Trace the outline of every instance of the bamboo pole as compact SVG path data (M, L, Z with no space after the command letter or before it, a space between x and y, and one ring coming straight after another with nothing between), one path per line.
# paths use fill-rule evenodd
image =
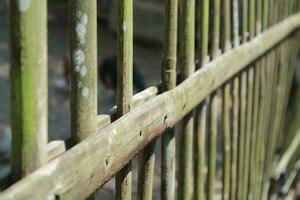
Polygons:
M71 57L71 71L70 75L71 81L71 99L70 103L71 109L71 138L68 144L69 148L77 144L88 137L91 134L95 134L97 130L97 55L97 12L96 8L97 0L89 0L85 1L81 0L70 1L71 15L70 13L71 25L71 43L70 47Z
M112 177L142 149L159 136L169 127L173 126L201 102L206 99L209 94L214 91L235 75L245 68L256 59L263 55L287 37L300 26L300 14L296 14L270 28L260 35L255 40L243 45L238 48L232 50L209 63L203 68L195 73L175 88L154 98L102 129L97 131L97 135L92 135L42 168L37 170L21 181L15 184L0 194L0 199L31 199L60 198L84 198L100 187ZM183 96L188 96L190 99L182 99ZM215 77L220 77L216 81ZM169 117L165 118L166 113Z
M117 6L118 12L117 27L117 50L118 61L117 80L117 113L118 117L125 115L130 109L131 102L133 90L133 25L133 4L132 0L119 0ZM131 198L132 171L131 170L132 166L131 162L129 162L117 173L116 178L116 199L121 200L130 200Z
M256 145L256 149L254 163L255 161L256 178L254 183L255 185L254 192L255 198L260 198L260 192L262 185L262 180L263 174L262 167L262 163L265 157L266 147L264 143L268 135L268 131L266 127L267 127L269 123L271 110L272 100L272 87L274 80L275 76L274 72L275 68L273 67L274 63L274 54L275 53L271 52L266 59L264 64L265 70L261 72L261 78L262 88L260 94L261 98L263 98L261 103L260 110L264 112L258 116L258 135Z
M232 130L230 121L231 119L231 106L232 102L231 93L231 82L227 82L223 88L222 108L223 120L222 119L223 125L223 160L222 193L222 200L229 200L230 190L230 175L231 153L231 130ZM231 47L231 34L230 27L231 29L230 18L230 10L231 2L228 0L222 1L223 13L223 37L222 44L224 52L228 52Z
M253 164L254 172L255 176L252 185L252 194L254 197L254 199L260 198L260 194L261 182L263 174L261 165L262 159L264 159L265 146L263 141L264 141L267 135L267 131L265 127L266 127L269 122L269 116L268 118L270 112L271 106L272 87L274 78L274 69L271 68L274 64L273 60L274 58L273 53L268 53L268 55L262 58L261 66L256 70L260 69L259 80L261 85L260 87L259 98L260 100L258 110L258 122L255 128L256 139L253 154ZM257 25L257 34L261 34L261 29L266 30L268 26L269 22L269 0L263 0L263 2L260 1L260 6L256 9L260 11L256 21Z
M280 122L277 128L280 127L280 128L276 130L278 131L276 137L275 135L275 140L273 140L273 147L271 161L273 161L275 156L276 146L277 148L277 142L280 136L283 132L284 123L285 117L285 111L287 107L288 103L288 97L290 93L293 76L295 71L295 67L297 66L296 62L292 62L297 60L297 49L296 51L297 42L295 42L295 35L293 34L286 42L287 48L284 53L285 53L285 60L282 64L286 69L288 71L286 71L283 83L284 84L283 89L283 95L280 97L282 98L281 105L282 107L280 108L281 110ZM271 170L272 164L271 162L269 165L269 170ZM267 188L264 188L265 190L263 194L264 195L266 195ZM266 175L270 176L270 172L268 171L267 171ZM295 158L292 162L293 162L297 161L296 160ZM287 173L289 173L289 169L288 168Z
M203 200L205 197L205 181L206 177L205 168L205 152L206 144L207 122L207 106L209 103L208 99L203 102L196 108L195 115L195 179L194 194L196 200ZM200 44L198 45L199 49L199 55L200 61L198 65L197 64L197 69L199 69L205 65L209 61L208 50L208 44L209 22L209 0L203 0L200 5L201 11L199 22L200 22L199 29L199 35L200 41L199 39Z
M249 172L250 155L251 149L251 142L254 135L252 131L253 117L253 111L254 89L254 85L255 77L258 73L255 70L256 65L259 65L257 61L256 63L255 63L249 67L248 71L247 88L247 100L246 113L246 127L244 149L245 149L244 158L244 167L242 189L241 199L246 199L248 195ZM253 0L249 2L249 40L253 40L255 36L256 25L255 23L256 15L256 0Z
M9 2L10 16L10 57L11 67L10 71L11 77L11 112L12 134L12 153L11 157L12 171L12 183L27 175L43 165L47 163L47 94L47 6L47 2L43 0L21 1L13 0Z
M155 160L155 147L156 141L153 141L139 153L138 162L138 199L152 200L153 177Z
M293 72L293 67L289 66L289 63L285 64L283 64L285 67L288 66L288 71L284 74L288 74L286 80L284 81L285 83L284 90L283 88L285 94L280 98L285 98L283 102L283 108L280 112L281 112L281 121L279 126L281 126L280 131L281 132L282 132L283 122L283 110L285 110L287 102L286 97L288 96L290 85L291 79ZM262 174L264 179L262 181L263 187L258 188L261 190L259 194L261 193L261 198L267 198L268 190L268 180L270 176L270 172L265 169L265 170L264 174ZM274 152L275 154L275 149L273 150L271 149L273 145L274 141L272 138L278 138L278 136L273 136L274 135L273 133L271 138L270 140L269 138L271 144L268 145L267 151L267 155L266 159L265 166L269 166L272 164L269 164L273 161ZM294 51L297 52L291 45L292 43L293 45L292 39L289 39L289 41L285 43L289 44L288 43L290 44L287 49L283 50L281 50L285 52L288 51L291 53L285 53L287 61L284 62L292 62L293 58L293 56L289 56L295 54ZM262 156L260 165L261 171L263 170L264 162L264 156ZM275 120L273 125L274 129L274 130L277 129L278 125L276 121ZM275 139L276 142L279 139ZM272 134L274 131L271 132ZM272 156L269 155L273 154ZM269 169L267 170L270 170L270 166Z
M178 4L177 0L165 0L164 3L164 29L164 49L162 67L161 75L163 92L164 91L170 90L176 87L176 73L177 51L177 26L178 14L177 10L178 8ZM162 150L161 173L162 171L161 180L161 199L167 200L171 200L175 199L175 186L176 182L175 169L176 148L175 135L174 128L169 128L162 137Z
M253 196L256 195L255 187L256 181L259 177L258 176L258 171L255 160L257 153L261 147L261 135L264 133L259 131L258 124L262 124L263 117L266 113L260 111L265 109L265 103L264 105L265 95L265 89L264 85L266 80L265 79L264 71L265 69L265 57L263 56L255 63L254 70L254 87L253 102L252 125L251 135L251 139L249 159L249 190L247 195L249 199L257 199ZM256 27L255 31L256 35L260 35L262 28L262 0L256 0L255 11L256 9L255 27Z
M254 199L258 198L261 185L262 173L260 169L260 157L263 155L260 155L264 152L264 148L262 140L263 140L265 132L263 126L267 123L265 119L266 112L266 108L269 104L266 103L266 99L268 98L269 92L271 90L267 90L267 86L268 82L272 82L268 79L269 73L267 76L266 73L266 65L267 63L265 58L262 58L261 63L261 64L257 70L259 70L259 74L258 78L260 82L259 101L258 114L257 119L258 117L258 122L256 125L256 130L255 135L256 133L255 143L253 147L254 148L255 148L253 152L253 162L254 166L253 167L255 171L254 172L255 176L253 184L254 184L253 191Z
M97 69L97 23L96 0L89 0L85 1L81 0L70 1L71 11L71 63L72 65L71 76L71 145L73 146L80 142L91 134L95 133L97 129Z
M273 130L275 127L275 120L277 113L277 107L279 99L277 99L278 97L278 89L277 91L279 79L280 76L279 59L281 51L280 47L277 47L274 51L274 58L273 63L274 67L274 71L272 87L272 99L271 104L272 110L270 110L269 117L269 122L265 129L268 133L268 135L265 139L266 149L266 154L265 152L266 160L262 162L261 171L260 173L263 173L263 180L259 180L258 184L263 184L262 183L262 182L266 183L262 189L265 190L264 188L268 189L269 185L268 183L265 182L267 175L266 177L265 169L264 169L269 161L271 153L271 147L273 135L274 131ZM259 185L257 186L260 190Z
M300 111L299 113L300 108L300 104L298 103L300 99L300 89L299 84L300 86L300 80L296 79L295 82L296 87L295 88L292 96L291 97L290 102L289 109L291 112L288 123L287 124L286 132L281 152L281 160L290 160L288 159L284 159L284 157L287 157L282 154L287 154L285 153L291 146L291 144L295 142L296 134L300 135L298 130L300 127L298 122L300 118ZM282 161L280 161L278 165L277 173L275 174L279 174L284 170L279 170L287 167L281 167L281 165ZM296 70L296 77L300 75L299 70L300 69ZM284 163L288 163L289 162L282 162ZM282 165L285 166L286 164Z
M244 147L246 130L246 104L247 88L246 90L247 84L247 79L246 72L242 72L241 79L240 84L241 82L240 95L240 115L239 126L238 147L238 158L237 175L237 179L236 198L238 199L242 199L242 195L244 171L244 157L245 159L244 151ZM248 0L243 0L242 3L242 42L245 43L247 42L249 36L248 27L249 22L248 21Z
M264 169L266 164L267 164L269 159L270 159L271 149L270 149L272 141L273 134L274 122L276 114L277 96L276 96L277 91L276 91L279 74L278 73L278 67L279 63L278 54L280 53L280 49L279 47L274 50L273 51L273 60L270 66L274 66L272 72L273 70L273 77L271 89L271 97L269 110L270 108L274 108L276 109L271 109L268 115L266 115L267 119L267 123L263 130L267 133L268 133L266 137L265 138L265 144L266 148L265 151L266 151L265 155L262 152L261 156L261 160L255 162L261 162L261 164L258 163L260 168L259 174L263 174L263 179L262 181L265 182L266 176ZM272 25L276 23L278 19L278 1L270 1L270 24ZM261 181L260 181L257 186L256 191L260 190ZM264 187L264 188L268 188L268 184L266 183ZM260 194L256 194L258 198ZM264 155L266 158L264 161ZM265 191L266 189L261 188Z
M180 22L179 47L179 60L181 68L180 69L180 77L181 81L185 80L192 75L195 70L194 56L195 42L195 0L180 0L179 9ZM182 131L180 134L181 139L180 140L179 163L179 180L178 184L180 185L178 192L179 199L192 199L193 184L192 186L193 181L191 172L193 172L193 143L194 115L193 110L183 118L182 123ZM187 99L189 97L183 97ZM183 104L183 110L185 107Z
M245 43L246 43L249 37L248 26L249 22L248 21L248 0L242 0L242 42Z
M204 101L196 108L195 125L195 152L196 150L195 157L196 155L195 162L195 183L194 192L195 198L196 200L200 200L205 199L205 181L206 177L205 160L205 150L207 126L207 103L208 102Z
M239 96L240 96L239 92L240 88L240 80L241 80L240 76L235 76L233 82L233 106L232 110L233 115L232 118L233 122L232 122L231 147L231 159L230 180L230 195L229 199L231 199L235 200L236 198L237 179L238 165L238 146L239 124L240 99ZM238 47L240 42L239 35L239 1L237 0L233 0L232 4L233 20L233 40L234 48Z
M253 133L251 132L252 124L252 107L253 99L254 79L254 66L250 66L251 68L250 67L248 71L247 90L247 94L246 103L247 101L246 108L246 128L245 132L244 155L244 170L243 174L242 193L242 199L246 199L247 198L248 190L249 172L250 152L250 147L251 137Z
M267 181L270 175L270 171L272 164L273 159L273 155L275 152L276 145L277 143L277 139L279 134L281 119L283 115L283 109L284 105L283 104L285 85L285 81L287 74L287 68L285 65L285 60L287 48L287 43L286 41L281 45L280 50L280 67L280 71L279 75L278 84L277 96L278 100L276 103L276 112L273 126L274 126L272 135L270 147L268 151L270 157L266 157L267 161L266 161L262 183L264 183L264 185L262 193L259 193L263 196L262 197L266 198L268 193L269 188L268 187Z
M215 91L210 97L209 118L209 130L208 141L209 139L208 145L209 143L208 150L208 166L207 187L207 200L213 200L214 198L215 189L216 167L217 142L218 118L218 101L217 103L218 97ZM212 59L216 59L220 52L219 46L220 36L220 0L214 0L213 3L213 19L212 42L212 47L211 51Z
M249 158L249 190L247 195L249 199L256 199L253 197L254 193L254 187L255 179L257 178L256 174L257 172L254 160L255 154L257 148L258 136L258 131L257 127L259 111L260 107L262 107L262 102L259 102L259 98L261 86L260 79L261 74L259 73L261 72L260 68L262 68L262 60L256 62L256 65L254 70L255 76L254 84L253 105L253 119L251 135L250 153Z
M288 102L288 97L290 92L291 84L292 81L295 68L296 65L293 65L292 60L297 60L296 57L289 55L293 55L295 51L294 46L293 36L291 36L290 39L288 39L287 43L288 49L286 49L286 54L285 63L282 63L287 69L288 67L284 83L285 85L283 89L284 93L284 95L282 103L282 113L280 117L280 127L278 133L275 140L273 152L270 165L269 169L271 170L273 165L273 161L275 156L278 140L280 136L283 132L284 123L285 119L285 113L284 111L286 110ZM267 174L270 178L270 172L267 172ZM262 193L263 195L267 193Z

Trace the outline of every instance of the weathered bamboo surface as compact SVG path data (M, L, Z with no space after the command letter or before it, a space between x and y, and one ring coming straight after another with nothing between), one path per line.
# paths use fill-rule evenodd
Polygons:
M177 0L165 0L164 5L164 45L163 47L164 49L161 73L162 87L163 92L173 89L176 85L176 81L177 75L176 71L177 55L177 38L178 2ZM162 142L161 153L162 157L161 162L161 198L165 200L172 200L175 198L176 178L176 171L175 167L176 163L176 149L175 132L174 128L169 128L162 136Z
M133 85L133 0L121 0L116 4L118 5L117 14L117 65L117 117L121 117L130 111L130 106L132 101ZM130 200L131 198L132 174L131 170L132 166L131 162L130 162L117 173L116 178L116 200Z
M179 51L180 81L183 81L193 74L195 70L195 55L194 51L195 47L195 0L178 0L179 8L179 42L178 40ZM193 178L190 174L193 170L193 147L194 125L194 112L192 111L185 115L181 122L181 128L180 132L178 136L179 142L178 181L179 186L177 195L179 200L184 200L192 198L193 186ZM185 109L183 104L181 109Z
M12 170L12 181L14 182L27 175L43 165L47 163L47 126L48 128L47 117L48 112L47 103L47 50L48 46L47 39L47 2L44 0L23 1L11 0L9 4L10 14L10 51L11 67L10 71L11 77L11 112L12 134L12 154L11 158Z
M287 37L300 26L300 14L296 14L275 25L258 36L251 41L235 48L217 58L196 72L175 88L151 99L142 106L135 109L81 142L65 153L12 186L0 194L0 199L52 199L56 198L67 199L81 199L87 197L106 182L128 163L135 155L168 128L172 127L209 95L231 78L251 63Z
M71 146L75 145L92 134L96 132L97 126L97 48L97 21L96 0L89 0L83 1L79 0L70 1L71 18L71 61L72 69L70 74L71 82L71 133L72 131L70 147Z

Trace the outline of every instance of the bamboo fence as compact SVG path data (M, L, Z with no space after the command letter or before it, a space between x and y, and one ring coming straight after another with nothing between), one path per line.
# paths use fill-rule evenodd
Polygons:
M221 200L261 199L282 198L282 191L289 196L295 195L293 183L299 172L299 127L290 124L285 135L285 120L292 83L295 72L300 45L300 0L164 0L164 35L161 71L161 90L155 87L151 87L133 97L133 0L118 0L117 5L117 28L118 59L117 106L112 115L97 115L97 0L70 0L71 46L71 137L69 141L56 141L47 144L47 0L11 0L9 4L10 16L11 83L12 160L11 186L0 193L0 199L6 200L43 199L85 199L90 197L108 181L116 175L116 199L132 200L132 159L138 154L138 187L137 198L148 200L153 199L153 178L155 162L155 147L158 137L162 138L161 156L161 199L167 200L178 199L212 200L217 198L217 181L222 180ZM277 149L280 138L286 136L286 141L278 158ZM284 171L288 177L280 189L280 176ZM177 138L174 128L180 122L181 128ZM219 167L218 154L223 158ZM220 141L222 148L217 148ZM293 104L296 108L299 102Z

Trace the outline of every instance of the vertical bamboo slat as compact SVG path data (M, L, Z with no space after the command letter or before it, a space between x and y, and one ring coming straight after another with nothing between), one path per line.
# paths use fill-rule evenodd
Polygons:
M253 149L253 165L254 175L252 179L252 187L250 191L255 200L260 197L259 193L260 193L261 181L263 175L261 169L261 159L265 150L265 146L263 144L264 139L267 132L264 127L268 123L267 114L269 111L271 103L270 100L272 89L271 87L273 78L273 73L270 68L272 56L272 53L268 53L267 56L261 58L261 65L256 67L258 74L256 77L260 85L258 97L259 101L258 106L256 106L256 115L258 114L256 123L255 124L255 128L256 128L254 133L256 134L255 143L252 147ZM268 0L262 0L264 1L258 0L257 11L258 9L256 22L257 30L256 29L257 34L260 34L262 29L263 30L267 29L268 20L269 4Z
M255 71L255 67L257 64L257 62L255 63L249 67L248 71L247 90L247 94L246 121L246 125L245 140L244 147L245 151L244 156L244 168L243 177L242 190L242 194L241 199L245 199L247 198L248 190L249 170L251 141L253 135L252 128L253 106L253 99ZM255 35L255 23L256 15L255 17L256 11L256 2L257 1L253 0L249 2L249 38L250 40L254 39Z
M265 81L262 74L264 70L265 58L261 57L254 65L254 83L253 102L252 125L250 144L249 167L249 190L247 195L249 199L256 199L252 196L255 194L254 185L258 177L257 174L258 173L256 165L255 160L257 149L261 147L258 143L262 140L260 140L262 134L259 130L258 125L258 121L263 120L262 117L264 114L264 112L258 112L265 108L264 99L265 93L262 81ZM256 12L255 27L256 27L255 31L257 35L260 34L262 25L262 0L256 0L255 8Z
M71 137L69 147L74 146L92 134L96 133L97 129L97 61L97 0L75 0L70 2L71 14L70 18L71 22L71 43L70 47L71 57L71 68L70 72L71 88Z
M97 102L97 27L97 21L96 0L76 0L70 1L71 13L71 61L72 65L71 76L71 133L72 131L71 140L71 146L75 145L92 134L96 132Z
M261 150L262 152L261 151L260 173L263 177L263 179L260 183L259 181L258 189L260 189L259 196L259 197L264 196L267 194L268 186L267 187L264 183L268 176L265 170L267 165L269 165L271 159L272 149L271 151L272 147L271 148L273 141L274 133L271 129L268 139L267 137L265 143L267 148ZM266 152L267 152L265 157L263 151ZM278 117L275 117L274 121L272 122L276 122L275 119ZM276 125L274 123L273 127L278 125ZM263 126L263 130L267 130L264 128ZM278 7L278 0L277 2L276 1ZM260 187L264 187L264 189L262 188ZM277 104L276 102L275 106ZM279 101L278 98L277 100ZM275 107L276 109L276 106ZM261 192L263 193L260 193Z
M222 193L222 199L225 200L229 199L230 189L230 175L231 153L231 117L231 106L232 102L231 95L231 82L225 84L223 88L223 97L222 102L223 106L222 110L223 118L222 120L223 124L223 160ZM226 0L222 2L223 12L223 38L222 43L224 53L225 52L229 51L231 47L231 43L230 39L231 39L230 35L231 37L230 27L231 29L230 20L230 7L231 3L230 0Z
M179 62L181 67L180 70L180 76L181 82L187 78L192 75L195 69L194 59L195 39L195 0L180 0L179 3L180 28L179 33L180 40L179 41ZM181 138L180 142L179 169L179 178L178 182L179 186L178 197L180 199L192 199L193 184L192 186L193 181L191 172L193 172L193 143L194 115L193 111L183 118L182 123L182 131L180 134ZM188 97L184 97L183 101L184 100L188 101Z
M235 200L236 198L237 179L238 165L238 146L239 124L239 111L240 101L239 97L240 83L240 76L235 76L233 82L233 99L232 118L233 122L232 122L231 147L231 159L230 180L230 194L229 199L231 199ZM239 39L239 1L237 0L233 0L232 5L233 21L232 19L233 25L233 40L234 48L238 47L240 42Z
M138 199L152 200L153 177L155 160L155 151L154 153L156 141L154 141L151 143L144 149L139 153L138 162Z
M237 179L236 198L238 199L242 199L242 194L244 171L244 159L245 157L244 152L244 148L246 129L246 107L247 85L247 79L246 72L244 71L241 76L240 85L240 111L239 126L238 147L238 160L237 175ZM243 0L242 3L242 43L246 43L248 39L249 35L248 28L248 0Z
M120 117L128 112L129 112L133 90L133 4L132 0L120 0L117 5L118 9L117 32L118 63L117 78L117 111L118 117ZM120 171L118 173L116 177L116 198L119 200L131 200L131 186L132 182L131 161Z
M205 181L206 177L205 168L205 156L207 125L207 105L209 104L209 100L206 100L200 104L196 109L195 114L195 179L194 183L195 183L194 190L195 200L203 200L205 197ZM200 22L199 29L199 35L200 41L199 39L200 44L198 45L199 49L199 57L200 61L197 66L197 69L204 66L209 60L208 53L208 49L209 17L209 0L202 0L200 6L201 10L199 22Z
M47 4L46 0L21 1L13 0L9 2L10 6L10 54L11 67L10 71L11 77L11 112L12 134L12 154L11 158L12 170L12 183L27 175L47 162L47 124Z
M215 190L216 168L217 145L218 115L218 96L217 92L214 92L211 96L209 108L209 130L208 141L209 139L208 146L208 165L207 188L207 199L210 200L214 200ZM215 58L219 55L220 49L219 43L220 39L220 0L214 0L213 3L213 18L212 43L212 47L211 51L212 59L217 59Z
M178 13L177 15L178 4L177 0L165 0L164 3L164 51L163 56L162 69L161 73L162 81L163 91L166 91L176 87L176 73L177 51L177 25ZM162 150L161 173L162 171L161 180L161 199L167 200L171 200L175 199L175 190L176 178L175 174L176 150L175 135L174 128L169 128L162 137Z

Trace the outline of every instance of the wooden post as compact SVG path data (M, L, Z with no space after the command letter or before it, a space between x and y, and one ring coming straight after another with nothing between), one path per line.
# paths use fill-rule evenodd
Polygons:
M12 181L14 182L34 171L36 169L47 163L47 96L47 4L46 0L10 0L10 26L11 74L11 112L12 134Z
M164 47L162 67L161 75L163 90L164 91L170 90L176 87L176 73L177 51L177 36L178 4L177 0L165 0L164 3ZM167 200L171 200L175 199L176 169L175 170L176 156L176 148L175 135L174 128L169 128L162 137L162 149L161 172L161 199Z
M180 70L180 77L181 81L186 79L194 73L195 67L194 59L195 39L195 0L180 0L179 8L180 24L179 34L180 32L179 48L180 58L179 56ZM178 196L180 200L187 199L192 199L193 183L193 177L192 173L193 169L193 133L194 123L193 110L183 118L182 123L182 133L181 131L180 136L179 169L179 186ZM187 97L183 97L183 101L187 101L190 99L186 96Z
M71 76L71 145L73 146L85 139L90 135L95 133L97 129L97 21L96 0L70 0L71 16L71 63L72 65Z
M117 113L118 117L120 117L128 112L129 112L130 108L133 90L133 26L133 4L132 0L119 0L117 6L117 13L118 17L117 22L117 53L118 59L117 82ZM131 191L132 173L131 171L132 165L130 161L124 168L117 173L116 180L116 199L121 200L131 200Z

